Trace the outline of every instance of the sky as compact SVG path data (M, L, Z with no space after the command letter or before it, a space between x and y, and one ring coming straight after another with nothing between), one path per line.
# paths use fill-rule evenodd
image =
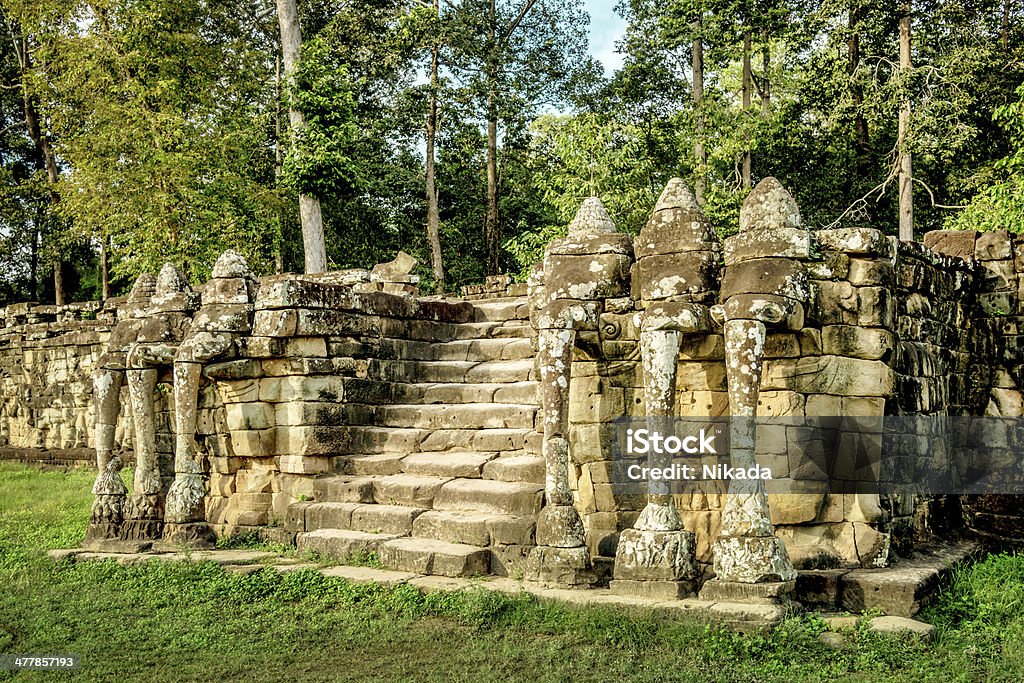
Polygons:
M582 0L591 17L589 42L591 55L603 63L606 74L610 76L613 71L621 65L623 57L615 52L615 41L621 37L625 28L625 22L615 13L614 8L617 0Z

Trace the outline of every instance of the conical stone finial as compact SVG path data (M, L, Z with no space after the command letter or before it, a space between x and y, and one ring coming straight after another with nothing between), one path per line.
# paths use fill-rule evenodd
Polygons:
M677 177L674 177L669 180L659 198L654 208L654 212L674 208L700 212L700 209L693 194L682 179Z
M759 182L744 202L740 211L740 233L753 229L777 229L782 228L799 229L802 224L799 208L794 198L774 177L768 177Z
M155 292L156 286L156 280L151 273L143 273L137 279L133 286L128 298L128 303L135 304L146 303L151 299Z
M190 291L190 286L187 279L175 265L171 263L165 263L160 272L157 278L155 292L157 296L166 295Z
M616 227L611 217L598 197L593 196L584 200L584 201L568 229L568 235L572 237L617 232Z
M717 239L715 233L692 193L681 178L675 177L668 181L653 210L650 218L641 230L636 246L636 254L639 259L649 255L675 253L683 251L701 251L713 249Z
M217 260L213 268L211 278L228 278L251 277L252 274L244 257L240 254L232 249L227 249Z

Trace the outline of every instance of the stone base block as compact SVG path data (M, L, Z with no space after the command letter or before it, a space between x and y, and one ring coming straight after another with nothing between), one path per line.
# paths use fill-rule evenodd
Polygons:
M376 534L367 532L339 529L320 529L316 531L298 534L296 538L297 552L300 557L310 552L338 561L344 562L358 555L378 552L382 543L395 539L398 535L390 534Z
M797 574L790 561L786 547L782 540L774 536L760 537L732 537L722 536L714 543L714 568L716 576L720 580L751 584L794 580Z
M899 616L878 616L869 621L868 630L877 633L900 636L909 635L926 640L933 640L936 630L934 625Z
M831 569L829 570L801 570L797 579L797 586L796 599L802 604L806 606L829 610L840 610L841 583L842 577L851 570L845 569Z
M545 546L537 546L530 553L525 574L525 579L554 587L587 588L596 583L597 577L592 570L589 552L586 547L564 548Z
M125 541L131 543L150 543L161 540L163 533L163 524L162 520L156 519L131 519L124 521L122 525L121 538Z
M117 541L120 537L120 524L111 522L103 522L99 523L90 523L88 527L84 543L86 545L108 541Z
M620 579L613 579L608 586L614 594L632 597L672 600L690 597L695 593L693 581L626 580Z
M698 573L695 557L695 535L691 532L682 530L672 531L652 531L633 529L625 529L620 535L615 559L614 576L615 580L636 581L665 581L669 582L688 581L694 579Z
M722 602L711 605L708 611L708 615L712 620L726 625L735 630L748 633L755 632L759 633L766 632L784 619L791 611L791 606L775 605L766 605Z
M213 548L215 544L215 537L207 522L192 522L188 523L165 523L163 540L159 543L154 545L154 549L175 550L182 548L201 549Z
M717 602L770 605L777 605L786 604L794 598L796 586L796 580L781 582L753 583L741 583L712 579L704 584L700 592L700 599L709 602Z
M83 549L94 552L113 553L140 553L147 552L153 547L153 542L136 542L117 539L105 540L86 541L83 545Z
M437 575L451 577L485 576L489 571L490 553L486 548L429 539L411 538L398 538L381 544L379 554L381 563L390 569L428 575Z

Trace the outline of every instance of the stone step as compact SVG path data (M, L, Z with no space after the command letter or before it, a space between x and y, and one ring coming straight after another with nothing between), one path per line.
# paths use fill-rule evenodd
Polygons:
M412 428L388 427L381 427L370 425L351 425L345 428L346 436L342 453L363 454L400 453L405 454L421 450L419 445L432 434L431 430Z
M529 338L486 338L482 339L463 339L437 343L391 340L387 352L397 359L428 361L464 361L477 362L497 360L514 360L533 358L536 354Z
M483 469L488 461L498 456L496 452L452 451L412 453L401 461L402 471L411 474L424 476L458 478L481 478Z
M374 552L379 553L383 543L400 538L393 534L380 534L341 529L320 529L311 532L299 533L296 538L297 552L300 556L308 552L313 552L336 561L343 562L357 555Z
M452 480L444 477L424 476L403 473L375 478L373 482L373 496L376 503L387 505L397 505L427 509L431 508L435 497L444 484Z
M434 430L420 442L419 451L427 452L432 451L457 450L484 452L525 451L530 454L537 454L541 453L542 434L532 429L484 429L474 430L457 429L453 430Z
M373 477L363 476L337 475L326 475L315 478L313 482L313 495L317 503L327 502L340 503L372 503L374 494Z
M430 510L416 517L413 523L412 536L480 546L505 545L533 545L534 539L535 518L531 516L497 515L483 512Z
M404 536L411 535L414 520L426 510L422 508L394 505L353 503L315 502L304 505L304 531L309 532L325 529L337 529Z
M539 379L534 358L526 358L517 360L487 361L476 364L466 372L465 379L466 383L511 383Z
M535 515L541 510L544 485L536 484L476 479L453 479L443 485L433 498L433 507L439 510L479 512L520 516Z
M463 577L489 574L490 552L485 548L472 545L454 543L422 538L398 538L379 544L379 558L384 566L392 569L423 574L456 577Z
M469 361L380 360L372 358L367 365L367 375L370 379L388 382L427 383L511 383L538 379L533 358L522 358L513 360Z
M489 460L482 468L482 478L496 481L530 483L543 485L545 481L545 465L544 458L539 455L507 455Z
M344 456L339 456L332 459L332 464L336 472L351 475L363 476L372 475L388 475L397 474L402 471L402 463L405 453L392 453L355 454Z
M325 529L348 529L350 524L353 510L365 504L361 503L329 502L315 502L304 506L304 531L309 532Z
M345 432L344 439L338 442L335 469L347 473L355 473L343 459L358 456L393 454L407 455L411 453L455 450L485 452L525 451L531 454L539 454L543 435L531 428L426 429L367 425L351 425L343 428ZM390 467L384 457L367 463L367 467ZM382 472L361 470L369 475ZM352 463L353 468L362 466Z
M529 320L530 309L528 299L524 297L495 299L484 301L474 302L474 321L479 322L488 322L516 320Z
M401 505L373 504L359 506L352 511L351 518L347 528L370 533L387 534L394 534L406 536L411 534L415 519L427 510L421 508Z
M460 323L452 326L453 340L509 338L530 338L536 334L528 320L511 320L504 322L486 322Z
M468 403L466 404L434 404L428 405L404 404L377 406L374 411L374 422L377 426L404 427L435 430L440 429L533 429L537 407L518 404L486 403Z
M394 385L396 389L393 395L392 403L439 404L494 403L515 404L535 406L539 405L538 394L539 383L534 381L503 383L423 383Z

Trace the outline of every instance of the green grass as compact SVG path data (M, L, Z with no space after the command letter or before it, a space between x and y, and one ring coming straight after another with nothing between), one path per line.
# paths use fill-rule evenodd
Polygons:
M308 570L282 575L268 568L246 577L227 573L212 563L158 563L124 568L112 562L53 564L42 555L46 549L76 545L84 532L91 501L89 472L45 472L0 464L0 652L82 654L83 670L72 674L20 674L15 680L146 681L797 681L1018 681L1024 678L1024 557L996 556L957 574L937 605L924 616L940 628L934 644L887 639L859 630L847 649L836 651L817 642L824 623L812 616L791 619L767 636L743 636L684 619L613 609L575 608L479 590L423 595L411 588L356 585ZM0 671L0 681L14 677Z

